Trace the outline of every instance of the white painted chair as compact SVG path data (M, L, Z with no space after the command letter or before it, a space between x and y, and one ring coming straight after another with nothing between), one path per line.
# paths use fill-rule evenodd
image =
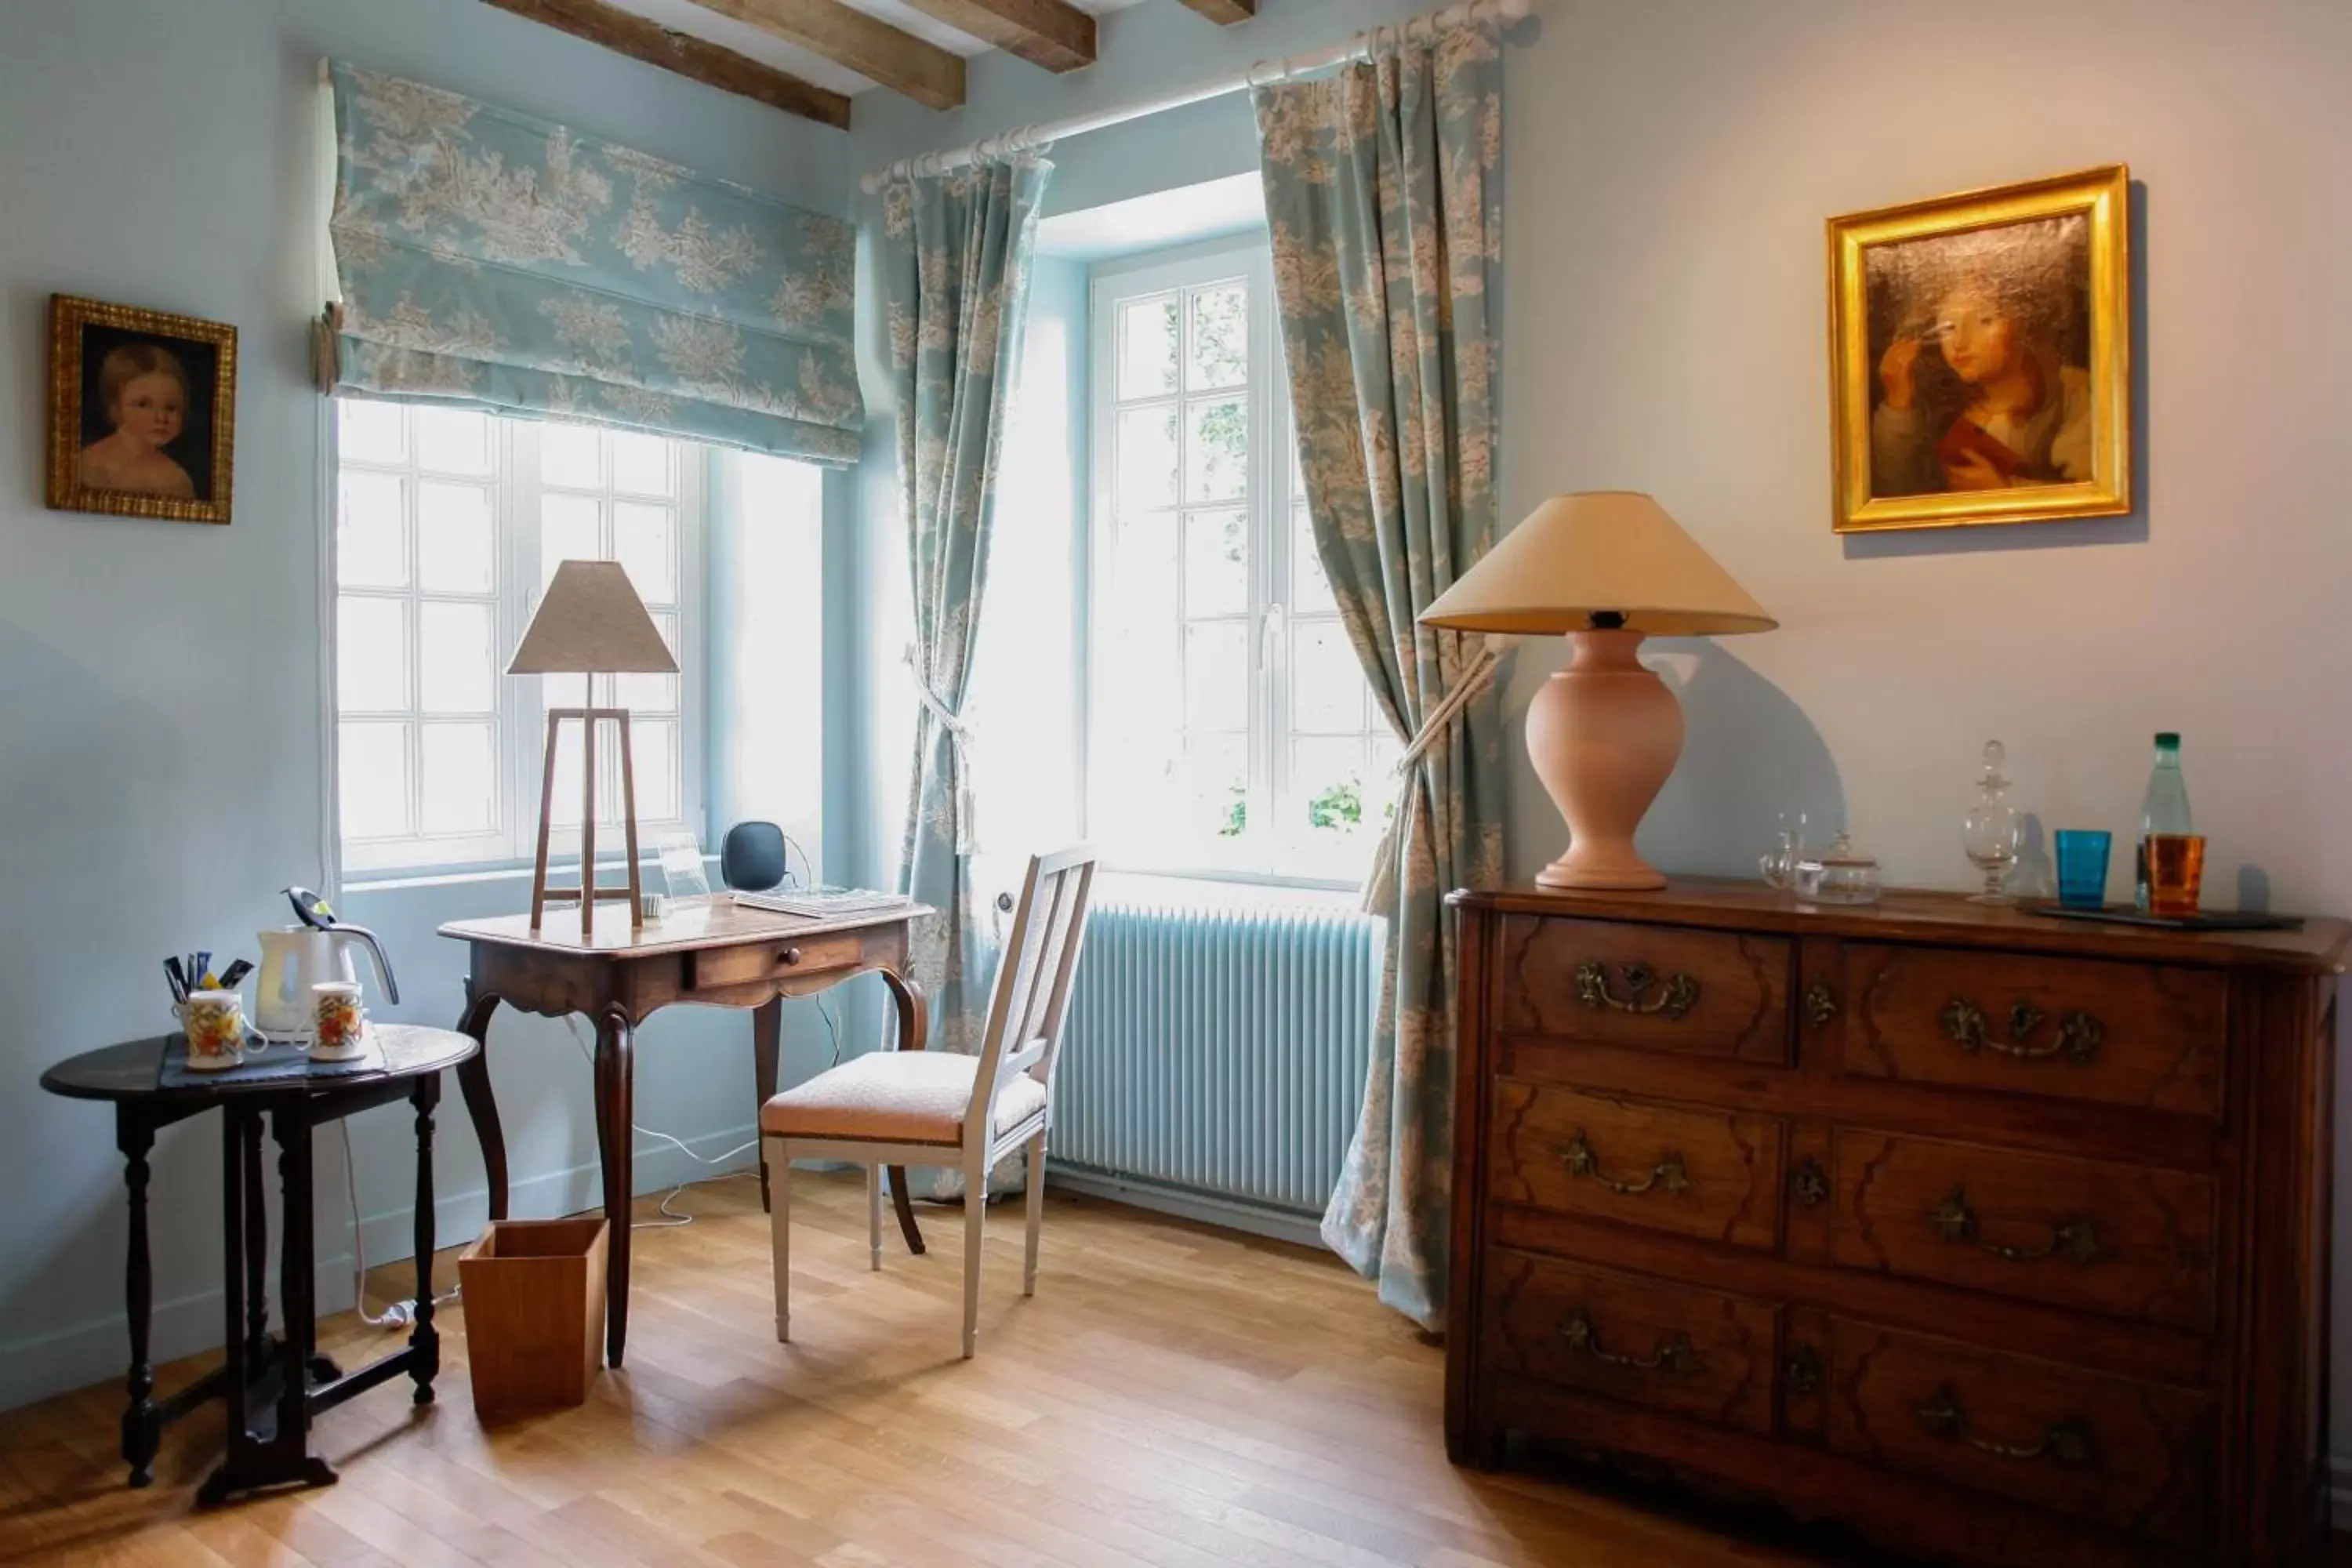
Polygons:
M809 1159L853 1163L866 1166L871 1266L881 1268L881 1171L884 1166L961 1165L966 1193L962 1355L975 1354L987 1173L1013 1150L1025 1144L1028 1152L1024 1296L1034 1295L1043 1203L1043 1179L1054 1105L1054 1081L1067 1004L1080 953L1097 862L1092 850L1081 847L1031 859L1002 960L981 1052L975 1057L929 1051L879 1051L852 1059L768 1100L760 1123L772 1178L772 1216L777 1339L789 1342L789 1232L792 1160Z

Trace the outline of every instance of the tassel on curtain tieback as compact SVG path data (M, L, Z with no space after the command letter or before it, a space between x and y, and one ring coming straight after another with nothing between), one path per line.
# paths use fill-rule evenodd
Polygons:
M919 700L948 732L956 776L954 805L956 818L955 849L959 858L969 858L978 852L975 790L969 750L972 732L970 724L944 701L928 679L919 645L910 641L904 649L904 661L913 681Z
M1445 696L1423 721L1391 770L1396 784L1390 818L1359 903L1362 912L1385 915L1394 901L1396 845L1409 813L1416 767L1467 705L1490 685L1498 668L1500 657L1517 639L1500 633L1486 634L1479 649Z

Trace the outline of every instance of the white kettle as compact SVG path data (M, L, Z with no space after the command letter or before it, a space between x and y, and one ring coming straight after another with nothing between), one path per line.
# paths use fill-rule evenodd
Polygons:
M262 955L256 988L254 1024L263 1034L308 1036L315 1026L312 985L328 982L355 983L359 979L350 949L356 944L367 948L388 1002L398 1004L398 992L380 942L372 931L357 926L305 923L257 931Z

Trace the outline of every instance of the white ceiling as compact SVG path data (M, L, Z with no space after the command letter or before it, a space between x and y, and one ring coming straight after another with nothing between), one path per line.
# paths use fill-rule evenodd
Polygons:
M726 47L830 89L854 95L877 85L866 78L750 25L715 13L689 0L613 0L620 7ZM898 0L843 0L839 2L966 58L989 51L990 45L933 19ZM1078 9L1099 16L1129 8L1143 0L1069 0Z

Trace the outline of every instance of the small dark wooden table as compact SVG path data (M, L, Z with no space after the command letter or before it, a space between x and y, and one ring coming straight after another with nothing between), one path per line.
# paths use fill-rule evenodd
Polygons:
M585 931L578 907L550 909L536 931L526 915L451 922L438 933L469 944L468 1003L460 1027L484 1048L457 1069L459 1085L483 1151L491 1219L508 1218L509 1184L503 1136L488 1072L488 1032L499 1004L543 1016L588 1016L596 1029L594 1100L608 1238L606 1362L622 1366L627 1322L633 1182L634 1028L657 1009L677 1002L753 1011L754 1088L761 1107L776 1092L783 998L814 994L862 973L879 973L897 1000L898 1049L919 1050L926 1044L922 992L907 973L911 928L934 911L921 904L823 920L740 908L723 895L709 904L681 907L665 919L632 928L629 910L608 903L597 909ZM896 1215L910 1252L924 1251L901 1168L889 1172ZM761 1166L763 1207L769 1173Z
M165 1426L205 1403L223 1399L228 1412L226 1457L197 1492L200 1506L265 1487L332 1484L336 1472L306 1448L310 1418L405 1372L414 1381L415 1404L430 1404L439 1360L432 1302L431 1267L435 1244L431 1142L442 1070L467 1061L479 1049L472 1037L445 1030L383 1025L371 1029L385 1058L383 1068L328 1077L160 1086L168 1036L131 1042L70 1058L42 1075L41 1087L67 1098L109 1101L115 1107L118 1145L126 1159L130 1219L126 1289L131 1354L121 1447L133 1488L149 1484ZM317 1125L404 1098L415 1108L417 1152L415 1226L417 1312L407 1346L348 1374L316 1352L311 1131ZM148 1158L157 1130L215 1108L222 1111L226 1363L159 1403L149 1346L152 1281L148 1239ZM283 1332L269 1335L266 1290L267 1238L261 1141L265 1113L278 1145L284 1214L280 1278Z

